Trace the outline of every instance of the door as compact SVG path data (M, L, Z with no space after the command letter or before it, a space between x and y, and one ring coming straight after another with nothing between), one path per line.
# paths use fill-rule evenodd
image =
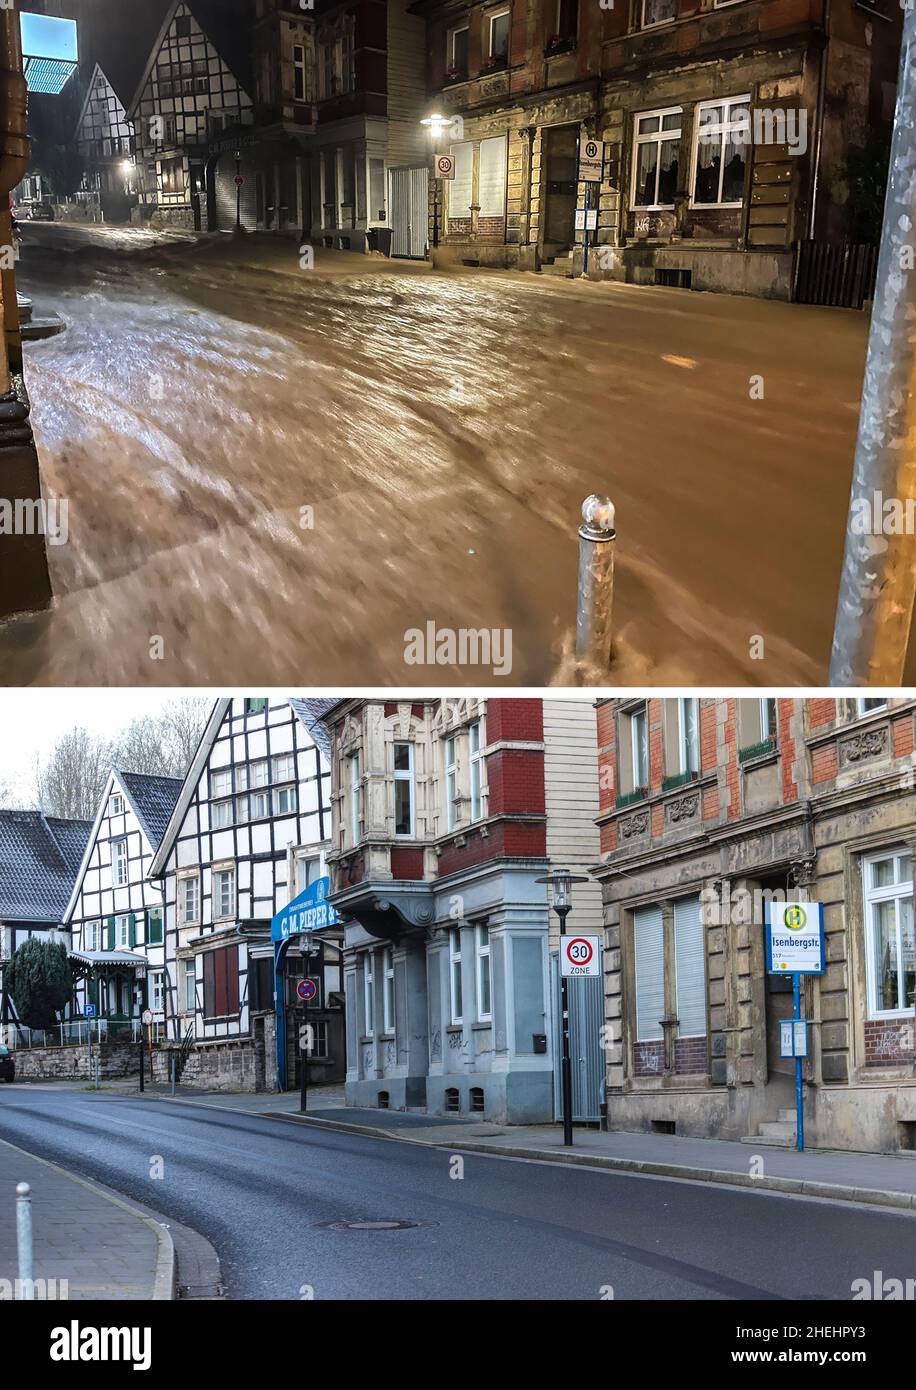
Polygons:
M392 230L392 256L419 259L425 258L428 238L428 170L425 166L421 168L399 168L390 170L390 197L389 201Z
M544 151L545 207L543 242L545 248L567 248L573 245L575 237L575 217L577 190L577 168L579 127L574 125L545 128L543 132Z
M603 1113L605 1070L601 1041L604 1020L603 965L597 977L573 977L568 980L568 996L570 1020L570 1053L572 1068L572 1108L574 1123L593 1123L601 1121ZM556 1121L562 1120L562 1067L561 988L558 953L551 953L551 990L554 1049L554 1113Z

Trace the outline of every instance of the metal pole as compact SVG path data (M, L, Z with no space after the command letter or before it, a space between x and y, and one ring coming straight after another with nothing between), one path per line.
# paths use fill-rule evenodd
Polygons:
M611 658L614 571L614 554L616 538L614 504L606 497L593 494L582 503L582 524L579 529L579 559L576 628L576 656L603 670L609 666Z
M900 526L901 534L874 534L874 518L883 518L883 502L891 499L900 510L916 495L916 380L916 268L913 263L912 228L916 213L916 7L904 8L902 56L887 191L848 520L829 676L831 686L898 685L902 682L916 592L916 538Z
M301 1074L300 1097L300 1113L305 1114L307 1110L308 1080L308 1060L311 1054L311 1049L307 1041L305 1047L300 1047L300 1062ZM307 1023L305 1027L311 1027Z
M170 1057L170 1069L171 1093L174 1097L176 1093L177 1069L177 1059L173 1053Z
M562 957L561 959L561 1002L562 1062L561 1066L562 1084L564 1146L571 1147L573 1143L572 1097L572 1078L570 1048L570 1031L568 985L568 979L562 972ZM560 920L560 937L566 936L566 920L570 908L556 909Z
M32 1201L29 1183L22 1182L17 1185L16 1214L18 1268L19 1285L18 1296L21 1300L34 1301L33 1263Z
M804 1118L802 1064L802 1058L797 1055L795 1059L796 1079L796 1121L797 1135L796 1146L798 1152L804 1152ZM794 1017L796 1021L801 1019L800 978L799 972L793 972ZM793 1027L793 1052L795 1049L795 1031Z
M140 1069L140 1079L139 1088L141 1093L144 1093L145 1071L144 1048L144 1040L141 1026Z
M240 231L241 227L241 175L240 171L241 167L241 152L236 152L236 231Z

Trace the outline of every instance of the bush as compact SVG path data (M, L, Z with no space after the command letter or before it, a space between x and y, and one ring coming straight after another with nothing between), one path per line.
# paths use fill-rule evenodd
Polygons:
M5 969L5 988L13 1002L19 1021L27 1026L38 1029L51 1028L58 1022L57 1015L65 1008L73 994L73 979L66 948L63 944L34 937L24 942L16 951Z

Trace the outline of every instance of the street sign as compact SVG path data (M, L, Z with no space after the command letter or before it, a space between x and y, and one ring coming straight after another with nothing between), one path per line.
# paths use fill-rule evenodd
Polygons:
M297 986L297 994L300 1000L308 1002L314 999L317 994L317 983L312 979L306 978L298 981Z
M569 977L596 976L600 975L600 938L596 935L560 936L560 953L561 975Z
M149 1025L153 1023L154 1019L153 1011L148 1008L142 1012L142 1021L144 1025Z
M601 182L603 173L604 155L604 142L595 140L586 140L580 145L578 176L579 182Z
M597 225L598 209L578 209L575 214L575 229L592 231L597 229Z
M802 1058L808 1056L807 1019L786 1019L780 1021L780 1034L781 1056L785 1058Z
M443 179L454 179L455 175L455 162L453 157L449 154L437 154L435 160L435 177Z
M237 187L243 186L245 182L245 177L241 175L237 175L234 180Z
M312 1024L307 1024L299 1028L299 1044L300 1050L311 1053L314 1048L314 1028Z
M767 903L767 972L774 973L822 974L825 970L823 915L822 904L815 902L793 903Z
M337 924L339 920L338 912L326 901L331 886L329 877L325 876L318 879L295 898L272 919L272 938L275 943L303 933L321 930Z
M96 1009L94 1005L90 1004L85 1004L83 1011L83 1016L90 1019L96 1016Z

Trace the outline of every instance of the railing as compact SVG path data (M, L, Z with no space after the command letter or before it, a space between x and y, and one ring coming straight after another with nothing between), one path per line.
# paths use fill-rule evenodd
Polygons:
M828 306L861 309L874 292L877 270L878 249L876 245L844 243L834 244L803 240L797 243L794 298L796 302Z
M119 1021L101 1019L64 1022L51 1029L35 1029L14 1023L5 1025L7 1045L14 1051L18 1049L50 1048L73 1046L85 1046L91 1043L119 1041L139 1042L141 1038L142 1028L141 1020ZM154 1025L154 1040L158 1040L155 1030L165 1025Z

